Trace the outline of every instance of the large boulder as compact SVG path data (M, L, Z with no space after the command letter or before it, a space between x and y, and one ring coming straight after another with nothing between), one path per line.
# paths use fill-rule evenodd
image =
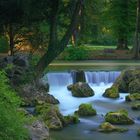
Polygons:
M55 106L50 104L43 104L45 105L40 105L36 106L36 113L41 116L46 125L50 128L49 129L55 130L59 130L63 128L64 118L60 112L59 111L58 107Z
M132 93L139 92L140 90L140 83L139 85L140 81L140 69L133 69L131 70L126 70L121 73L121 74L117 79L113 85L114 86L116 86L119 90L119 92Z
M133 110L140 110L140 103L138 102L134 103L133 103L131 107Z
M86 83L78 82L78 83L71 85L68 86L68 89L71 91L73 96L78 97L89 97L94 95L94 92L90 86Z
M34 106L38 104L50 103L51 104L59 104L59 102L55 97L51 95L47 92L46 91L44 88L40 88L40 85L39 87L35 85L37 84L27 84L29 85L24 85L24 87L23 87L21 92L19 93L23 100L23 104L21 105L26 106Z
M64 116L64 125L66 126L70 124L76 124L80 122L80 121L77 115L72 115L74 116L69 115L68 116Z
M26 76L25 72L26 74L29 70L30 69L29 64L29 55L24 53L25 54L17 54L13 56L8 56L1 59L0 60L0 67L1 69L5 69L7 76L8 77L10 81L13 86L18 86L24 82ZM29 73L28 78L28 80L30 76L31 76Z
M93 116L97 114L95 109L93 108L91 104L81 104L79 107L78 111L75 111L75 115L76 114L80 116Z
M125 99L127 102L134 101L139 101L140 99L140 93L135 93L133 94L127 95L125 98Z
M110 123L113 124L121 124L124 125L122 124L127 125L134 124L134 121L130 118L128 116L128 112L125 110L121 110L114 112L110 112L105 115L105 121Z
M29 58L28 57L30 56L23 54L25 55L21 54L22 55L19 54L14 56L13 57L13 64L14 64L21 67L26 67L30 64L28 64L28 60Z
M131 93L135 93L138 92L136 93L140 92L140 79L136 79L134 80L129 83L128 91Z
M33 140L50 140L49 130L48 127L43 123L45 122L39 121L38 120L34 122L29 126L27 127L29 131L30 139Z
M137 134L139 137L140 135L140 129L138 129Z
M63 116L59 111L58 107L50 104L43 104L45 105L40 105L36 106L36 113L41 116L46 125L50 128L48 129L55 130L60 130L64 127L70 124L76 124L80 121L79 120L78 116L74 115L75 116Z
M104 97L111 98L119 98L119 93L118 88L114 87L112 87L107 89L106 89L103 95Z
M76 71L72 71L73 82L74 84L78 82L86 82L86 79L84 71L80 70Z
M117 127L108 122L103 122L105 123L102 123L99 127L98 131L101 132L107 133L114 132L123 132L128 131L128 129L119 127Z

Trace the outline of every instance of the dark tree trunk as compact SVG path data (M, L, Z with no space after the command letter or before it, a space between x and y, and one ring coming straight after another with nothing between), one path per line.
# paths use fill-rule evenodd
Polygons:
M135 39L134 43L133 52L134 50L133 57L134 59L138 59L139 57L139 55L140 51L139 53L140 49L140 0L137 0L137 12L136 25Z
M128 48L128 46L127 39L118 39L117 50L127 50Z
M38 63L36 67L36 73L37 77L36 77L37 79L41 77L44 70L60 53L64 50L68 43L70 38L71 38L72 34L73 33L78 21L79 13L80 7L81 9L82 0L79 0L75 1L76 3L75 9L72 16L70 25L69 26L69 27L64 36L60 42L58 42L57 37L57 17L59 6L59 0L54 0L56 1L55 4L52 5L52 17L50 25L50 39L48 47L48 50L43 56Z
M10 51L10 55L13 56L14 54L14 38L13 27L11 23L9 26L9 43Z

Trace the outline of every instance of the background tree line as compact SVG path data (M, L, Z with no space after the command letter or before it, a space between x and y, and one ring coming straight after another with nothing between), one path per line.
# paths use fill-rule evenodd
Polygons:
M134 36L136 24L136 18L137 0L124 0L126 1L118 0L55 0L51 1L47 0L40 0L39 2L36 0L0 0L0 26L1 40L8 40L8 44L10 51L11 56L18 50L15 46L19 46L28 43L30 43L33 47L32 51L43 47L46 51L46 56L45 54L37 65L37 70L41 71L57 56L64 50L68 43L72 44L73 46L77 46L83 44L93 44L112 45L116 45L118 49L128 49L128 45L134 45ZM4 41L1 42L4 44Z

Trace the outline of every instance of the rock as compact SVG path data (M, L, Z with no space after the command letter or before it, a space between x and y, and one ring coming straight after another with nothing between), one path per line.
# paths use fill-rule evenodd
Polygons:
M80 116L93 116L97 114L95 109L93 108L91 104L81 104L79 107L78 111L77 111L74 113Z
M73 83L74 84L78 82L86 82L85 74L84 71L80 70L76 71L72 71Z
M64 122L64 117L62 115L59 111L59 110L56 106L49 104L43 104L45 105L40 105L36 107L36 110L37 114L42 116L43 120L45 123L49 128L49 129L54 130L59 130L63 128L64 126L63 127L65 120Z
M77 115L72 115L74 116L67 115L69 116L64 116L64 123L66 126L70 124L76 124L80 122L80 121Z
M106 89L104 94L103 95L104 97L113 98L119 98L119 93L118 88L114 87L113 87Z
M140 110L140 103L134 103L131 108L134 110Z
M30 64L28 64L28 59L29 59L27 55L23 54L25 55L21 54L21 56L19 53L17 56L16 54L13 58L13 64L21 67L26 67Z
M133 69L131 70L124 70L121 74L117 79L113 85L114 86L118 88L119 92L130 93L134 93L138 92L139 89L140 91L140 84L137 83L140 81L140 69Z
M110 123L113 124L121 124L119 125L123 124L121 125L125 124L124 125L134 124L134 121L128 117L128 112L125 110L121 110L114 112L110 112L105 115L105 121Z
M68 89L71 90L73 96L78 97L89 97L94 95L94 92L90 86L86 83L78 82L78 83L68 86Z
M135 93L133 94L127 95L125 98L125 100L129 102L130 101L135 101L140 100L140 93Z
M35 104L40 105L46 103L55 104L59 104L59 102L53 95L47 94L44 96L40 96L40 95L36 97L35 102Z
M69 85L68 87L67 85L67 88L70 92L72 89L73 85Z
M129 130L125 128L123 128L117 127L108 122L103 122L105 123L102 123L99 127L98 131L101 132L107 133L114 132L124 132Z
M139 137L140 135L140 129L138 129L137 134Z
M55 97L49 94L47 93L49 92L45 92L47 91L43 89L39 87L39 89L35 84L29 85L30 84L26 85L23 87L21 92L20 95L22 98L24 102L24 104L22 105L27 106L35 106L37 104L42 104L47 103L54 104L58 104L59 102Z
M128 91L131 93L136 93L140 92L140 79L136 79L132 81L129 83Z
M29 133L30 137L31 140L50 140L49 131L48 127L41 121L37 120L38 121L33 122L31 126L28 126Z
M42 80L43 79L39 80L38 84L38 88L47 92L49 92L49 87L50 89L48 82L44 81Z

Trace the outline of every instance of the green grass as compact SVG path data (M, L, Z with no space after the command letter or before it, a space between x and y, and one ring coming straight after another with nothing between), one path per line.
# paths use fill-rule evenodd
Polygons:
M92 50L90 51L94 50L92 51L97 50L111 49L116 49L116 46L115 45L113 46L114 45L110 46L96 45L82 45L84 46L80 46L82 47L86 50ZM133 46L129 46L130 50L132 47Z

